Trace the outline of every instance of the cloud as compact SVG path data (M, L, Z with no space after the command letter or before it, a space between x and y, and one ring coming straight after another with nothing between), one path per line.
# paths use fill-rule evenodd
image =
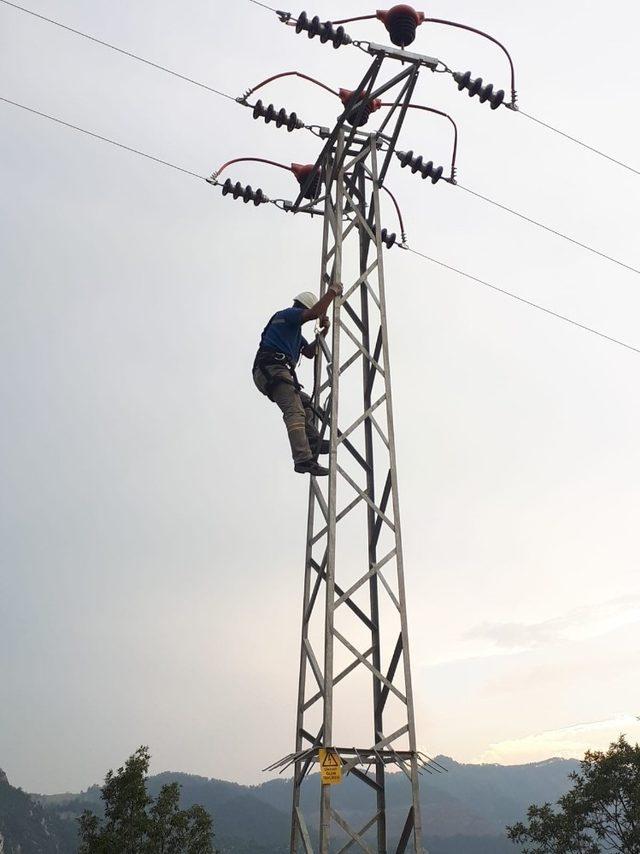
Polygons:
M575 609L562 616L535 623L501 622L497 623L484 623L470 630L465 636L468 640L489 642L494 648L494 652L510 653L532 650L564 643L585 640L603 635L627 625L640 622L640 596L618 598L592 606L588 606Z
M538 622L485 622L471 628L439 654L428 657L423 664L427 667L437 667L455 663L504 657L573 644L604 636L627 626L640 625L640 594L611 599L598 604L575 608L562 615Z
M485 622L472 628L459 637L458 642L449 645L446 651L425 661L425 666L431 667L472 660L480 660L513 655L585 641L603 636L630 625L640 624L640 594L615 598L595 605L576 608L562 615L538 622Z
M587 749L605 749L623 733L630 740L640 741L640 717L629 714L620 714L606 720L578 724L490 744L488 748L477 757L478 762L486 763L517 764L542 761L551 757L570 758L582 758Z

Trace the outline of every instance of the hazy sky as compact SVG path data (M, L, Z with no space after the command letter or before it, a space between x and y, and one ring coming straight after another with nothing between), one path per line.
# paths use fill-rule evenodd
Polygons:
M152 747L154 770L175 769L247 782L265 779L258 769L292 749L305 530L306 480L293 474L280 418L254 390L249 371L260 330L273 311L286 305L295 292L318 285L320 223L226 200L209 186L0 103L0 628L0 764L17 786L48 792L88 786L144 742ZM419 739L425 751L467 761L517 762L573 754L639 728L640 558L640 358L395 249L386 260L402 508ZM250 111L0 5L0 94L207 175L231 156L256 155L303 163L315 160L318 140L252 121ZM634 2L523 2L453 0L424 10L487 29L509 43L517 63L521 107L639 166L637 105L640 77L635 42L640 10ZM640 347L640 279L443 184L435 187L394 166L388 182L401 201L411 246ZM503 109L496 113L459 93L449 77L424 73L419 100L454 113L460 124L459 181L638 266L639 179ZM367 65L364 54L308 41L250 3L29 0L30 7L236 95L277 71L301 69L336 86L354 87ZM461 32L422 27L416 48L503 86L508 82L504 60L490 44ZM335 100L298 82L276 84L267 98L295 110L307 122L330 124L337 114ZM418 114L408 119L401 144L445 164L451 140L446 123ZM294 195L292 177L278 170L248 165L229 174L276 197ZM372 7L363 1L307 7L324 18L368 13ZM381 24L352 25L351 35L385 41Z

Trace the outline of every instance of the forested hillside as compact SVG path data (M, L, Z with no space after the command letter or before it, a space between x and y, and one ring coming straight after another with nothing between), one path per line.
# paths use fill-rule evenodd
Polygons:
M523 766L465 765L440 756L437 761L447 769L447 773L424 775L422 791L426 839L430 854L516 854L517 849L504 838L504 827L523 817L530 803L553 802L568 789L568 773L578 767L575 761L555 760ZM258 786L248 786L181 773L166 772L149 778L149 791L155 797L164 783L176 781L181 784L182 806L200 804L213 815L216 844L222 854L287 854L291 792L290 781L277 779ZM97 813L101 810L100 789L94 785L82 793L47 796L29 795L11 786L5 777L0 777L0 837L4 842L4 854L73 854L76 850L76 817L88 806ZM335 804L350 822L363 824L372 814L371 798L368 790L351 777L334 790ZM406 778L399 774L389 778L387 792L389 833L397 835L406 802ZM317 821L317 781L312 780L307 790L308 812Z

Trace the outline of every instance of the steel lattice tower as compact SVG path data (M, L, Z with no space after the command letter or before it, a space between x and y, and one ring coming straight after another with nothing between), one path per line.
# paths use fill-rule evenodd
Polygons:
M308 509L295 751L264 770L294 769L290 854L340 854L354 848L373 854L425 854L419 787L420 771L446 770L417 749L399 504L383 253L398 241L381 223L380 194L393 157L426 180L456 183L457 124L452 117L436 108L411 102L421 70L451 74L459 89L495 110L502 106L517 111L514 64L506 47L490 34L461 23L428 17L403 4L388 10L335 22L274 10L281 22L336 48L349 44L369 55L372 63L355 90L334 91L323 82L293 70L271 76L236 99L258 117L291 131L304 128L325 141L315 164L291 164L290 170L301 185L295 202L268 199L263 192L227 179L221 192L257 205L271 203L283 211L323 217L320 293L323 297L330 283L342 283L344 292L333 301L333 324L330 343L317 333L313 405L321 436L330 438L329 477L311 478ZM511 102L505 102L506 92L467 73L454 72L438 59L406 51L419 25L428 22L468 30L495 43L508 58L511 75ZM295 114L260 101L250 105L248 97L277 79L299 76L339 97L345 107L333 129L306 124ZM409 107L446 117L455 129L450 176L443 179L443 167L395 148ZM341 24L374 18L381 19L398 49L350 38ZM371 798L367 803L361 796L347 817L340 803L340 771ZM384 107L390 111L374 133L361 133L371 114ZM284 164L253 157L230 160L207 180L218 185L218 174L233 163L252 159L289 170ZM394 63L402 69L384 83L377 82L382 69ZM387 810L389 771L394 771L394 810ZM397 811L398 779L405 784L403 811ZM392 195L400 225L402 248L407 248L401 211ZM320 766L320 796L312 770ZM393 92L391 103L381 97Z
M412 834L416 851L422 851L416 739L410 668L396 466L380 217L376 141L374 135L358 154L331 173L325 208L321 279L345 282L344 297L334 305L331 347L322 348L318 357L316 404L328 423L331 445L329 482L312 479L309 498L300 673L295 753L322 745L336 747L348 771L375 792L375 812L363 827L351 827L331 804L332 786L322 785L320 821L320 854L328 853L333 822L347 834L347 840L358 840L372 825L377 830L377 851L387 852L385 765L390 764L404 768L411 783L410 806L398 850L402 851ZM366 669L373 680L370 707L371 743L347 749L333 720L338 708L338 692L359 669ZM366 548L355 574L340 564L340 529L359 508L366 519ZM308 767L309 755L295 762L292 851L298 835L309 852L308 828L301 805L301 791ZM340 390L346 385L348 372L357 373L360 403L356 411L341 405ZM315 616L324 621L324 656L314 649L312 623ZM357 277L347 282L342 262L347 251L357 251ZM389 648L389 624L383 637L381 622L386 603L395 612L396 624ZM392 695L403 707L392 728L386 726L385 710ZM311 726L315 705L322 710L321 728ZM336 163L342 159L343 132L336 144ZM363 592L368 601L358 605L357 592ZM323 407L321 396L325 390L329 393ZM347 210L354 215L350 221L344 217ZM336 645L346 656L337 656ZM365 773L370 764L374 774Z
M318 181L309 204L301 204L306 188L291 209L323 214L321 294L330 282L343 282L343 296L334 300L331 341L321 339L315 365L314 404L322 434L330 437L329 478L310 478L295 752L271 768L294 767L291 853L324 854L351 849L380 854L424 853L418 776L429 761L417 748L411 675L397 475L379 194L421 66L435 67L437 60L371 45L375 59L334 130L325 134L326 143L316 165ZM318 807L317 778L308 775L318 765L320 748L331 748L339 754L343 773L359 781L370 799L356 825L339 812L339 788L322 784ZM366 136L344 122L355 105L400 85L394 108L380 131ZM387 817L386 786L390 769L406 777L406 804L400 824L392 826ZM404 70L374 91L374 84L385 57L403 58ZM390 136L383 132L391 124Z

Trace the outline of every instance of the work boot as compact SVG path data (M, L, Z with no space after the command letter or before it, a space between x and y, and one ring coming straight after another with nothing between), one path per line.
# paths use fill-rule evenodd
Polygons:
M294 464L294 470L298 473L307 473L317 477L320 476L326 476L329 474L329 470L319 465L317 461L314 458L302 461Z
M326 455L330 453L330 441L328 440L310 439L310 446L312 451L315 456L322 455Z

